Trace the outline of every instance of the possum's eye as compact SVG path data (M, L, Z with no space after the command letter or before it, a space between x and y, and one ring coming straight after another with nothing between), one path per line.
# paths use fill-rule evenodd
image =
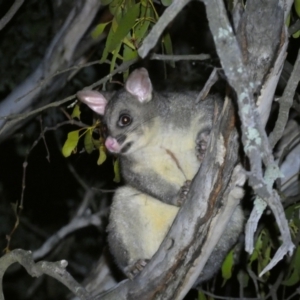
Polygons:
M125 127L131 124L132 120L131 116L127 114L124 114L120 115L118 122L118 126L123 127Z

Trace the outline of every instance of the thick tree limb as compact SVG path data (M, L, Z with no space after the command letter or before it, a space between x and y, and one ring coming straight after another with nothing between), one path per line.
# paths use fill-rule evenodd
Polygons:
M288 226L278 194L272 188L274 180L280 176L279 168L274 162L271 149L265 132L262 126L255 104L255 94L262 84L258 81L253 81L254 77L263 79L266 73L257 75L257 72L268 72L273 58L277 51L276 43L271 43L272 47L260 45L263 49L266 60L263 67L257 65L261 62L261 58L257 56L255 52L256 46L252 45L252 50L245 46L245 42L250 41L250 45L255 38L260 41L259 35L251 37L253 27L246 22L251 18L245 13L246 19L241 19L239 28L243 31L239 38L239 44L233 32L222 1L212 0L204 0L206 7L207 15L218 53L228 81L237 93L238 100L239 114L242 125L242 140L245 152L249 158L251 167L251 171L249 174L249 181L257 195L265 201L270 207L275 216L283 240L283 244L278 250L271 262L262 273L269 269L280 260L285 253L292 253L294 248L291 238ZM253 18L252 25L256 18L269 20L265 14L270 13L270 5L276 6L276 11L272 10L272 15L277 16L284 13L283 9L277 1L257 2L254 0L247 3L246 9L250 9ZM275 26L274 31L268 33L269 38L278 39L274 33L278 34L278 30ZM262 167L262 159L266 166L265 179L264 177ZM253 236L253 229L257 227L252 225L252 231L247 232L247 236ZM249 57L245 56L246 50L249 50ZM247 223L257 222L257 220L252 219ZM260 21L257 25L262 25ZM285 26L282 21L281 26ZM218 18L214 17L218 14Z

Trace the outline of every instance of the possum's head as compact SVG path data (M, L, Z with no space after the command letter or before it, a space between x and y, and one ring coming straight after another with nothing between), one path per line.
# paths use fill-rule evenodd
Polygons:
M151 136L151 130L153 122L155 108L152 99L152 85L147 70L142 68L132 72L125 84L125 88L115 94L111 99L107 99L104 95L96 91L81 91L77 93L78 99L89 106L92 110L99 114L104 116L104 120L107 126L109 135L106 140L105 145L110 152L120 154L127 154L137 150L145 145Z

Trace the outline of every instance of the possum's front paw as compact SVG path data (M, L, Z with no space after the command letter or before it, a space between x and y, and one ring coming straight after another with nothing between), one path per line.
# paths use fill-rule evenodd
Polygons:
M184 185L180 188L177 198L177 206L181 206L186 200L187 196L188 193L190 188L191 182L192 181L188 180L186 181L185 181Z
M209 131L206 131L199 133L196 140L196 155L199 161L202 161L206 152L207 146L209 140L209 136L210 132Z
M125 273L130 280L131 278L131 280L138 274L142 271L149 261L148 259L139 259L133 264L129 266L125 269Z

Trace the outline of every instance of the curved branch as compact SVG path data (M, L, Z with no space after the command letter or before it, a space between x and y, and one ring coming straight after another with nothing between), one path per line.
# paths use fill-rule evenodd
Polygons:
M66 270L67 265L68 265L67 261L63 260L55 262L50 262L42 261L35 263L32 257L32 252L20 249L16 249L6 254L0 258L0 300L4 300L2 284L4 274L7 268L14 263L18 262L20 264L25 268L29 275L33 277L38 277L44 274L46 274L56 279L62 283L67 287L77 296L82 300L86 300L91 299L89 293L78 283L75 280Z

